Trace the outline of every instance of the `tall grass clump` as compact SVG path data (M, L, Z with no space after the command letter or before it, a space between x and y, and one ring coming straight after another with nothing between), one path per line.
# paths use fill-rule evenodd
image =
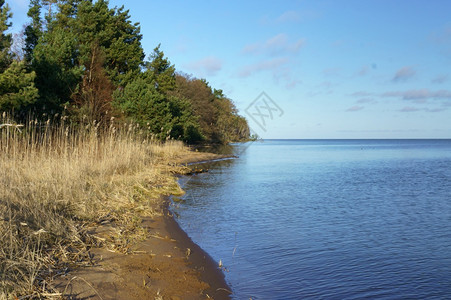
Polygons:
M183 144L176 141L158 142L134 124L116 124L113 119L108 125L80 121L75 124L69 124L65 117L42 122L31 119L21 127L4 113L0 118L0 298L13 298L22 295L39 298L58 294L51 289L51 278L61 273L63 269L84 261L88 246L101 243L114 250L125 251L139 229L139 217L161 213L155 204L161 195L181 191L171 175L175 168L170 163L175 157L187 151ZM110 238L98 240L88 229L106 221L118 230Z

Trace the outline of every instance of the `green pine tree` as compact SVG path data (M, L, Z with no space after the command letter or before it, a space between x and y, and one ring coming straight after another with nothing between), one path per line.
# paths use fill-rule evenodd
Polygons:
M147 70L145 73L150 81L154 82L155 86L158 91L162 93L166 93L175 89L176 85L175 65L171 65L169 59L164 57L164 52L160 50L160 44L154 50L151 56L151 61L146 63Z
M176 97L163 94L158 91L153 82L148 80L147 76L140 76L132 82L127 85L123 90L117 90L114 94L114 106L124 114L129 119L140 124L142 128L145 128L155 135L158 139L163 140L170 138L184 140L191 143L204 139L199 130L198 120L192 113L191 105L187 102Z
M33 51L37 44L39 39L42 34L42 29L41 10L42 6L40 0L30 0L29 9L27 14L31 19L31 23L25 27L24 36L25 34L25 45L24 49L25 55L25 60L30 64L33 57Z
M129 10L124 10L124 7L112 9L108 8L108 1L99 0L95 4L88 1L83 1L78 5L77 14L71 26L73 30L72 34L75 36L79 44L79 59L81 64L85 64L89 61L91 49L94 45L98 45L105 55L105 69L113 84L117 86L125 86L131 79L139 74L145 57L141 42L142 37L140 30L139 23L132 24L130 20Z
M13 111L15 114L20 116L23 112L23 108L35 102L38 96L38 90L34 87L35 72L28 73L24 62L13 61L12 63L4 72L0 73L0 111Z
M35 73L31 73L27 72L24 62L13 61L11 51L12 39L11 34L7 34L6 32L11 25L9 21L12 15L8 6L4 0L0 0L0 110L5 111L14 111L16 114L21 112L24 107L34 102L38 96L38 92L34 85Z
M2 72L11 64L12 60L12 55L10 54L10 50L12 43L12 34L6 32L12 25L9 19L13 16L8 5L9 4L5 4L5 0L0 0L0 72Z

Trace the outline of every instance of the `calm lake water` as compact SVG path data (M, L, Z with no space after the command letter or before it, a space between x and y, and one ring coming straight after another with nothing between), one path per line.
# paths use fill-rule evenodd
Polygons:
M451 299L451 140L267 140L263 142L239 144L227 149L240 155L238 159L209 164L210 172L179 180L187 193L173 208L183 229L217 261L221 260L235 299Z

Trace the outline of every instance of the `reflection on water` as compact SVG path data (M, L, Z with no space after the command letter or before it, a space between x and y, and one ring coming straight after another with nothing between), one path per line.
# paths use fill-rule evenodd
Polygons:
M187 193L180 202L176 202L173 209L179 216L179 222L192 238L219 262L220 258L226 268L226 277L232 288L236 299L294 299L431 298L442 299L451 297L451 140L431 140L321 141L270 141L233 145L233 153L242 153L238 159L213 163L208 166L210 172L180 179Z

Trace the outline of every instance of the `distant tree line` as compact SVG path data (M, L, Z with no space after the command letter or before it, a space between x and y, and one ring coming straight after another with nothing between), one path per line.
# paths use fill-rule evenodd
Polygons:
M4 0L0 0L0 111L10 111L17 120L25 120L29 117L50 116L65 114L74 122L83 118L101 125L107 124L113 117L120 122L135 122L161 140L170 138L182 140L190 143L205 142L223 143L246 140L250 135L247 121L241 117L231 99L227 98L222 90L213 89L205 79L199 79L177 72L158 44L147 61L141 43L140 23L131 23L129 12L122 7L110 8L107 0L30 0L28 13L29 21L22 32L14 36L15 43L13 48L13 36L9 33L11 12Z

